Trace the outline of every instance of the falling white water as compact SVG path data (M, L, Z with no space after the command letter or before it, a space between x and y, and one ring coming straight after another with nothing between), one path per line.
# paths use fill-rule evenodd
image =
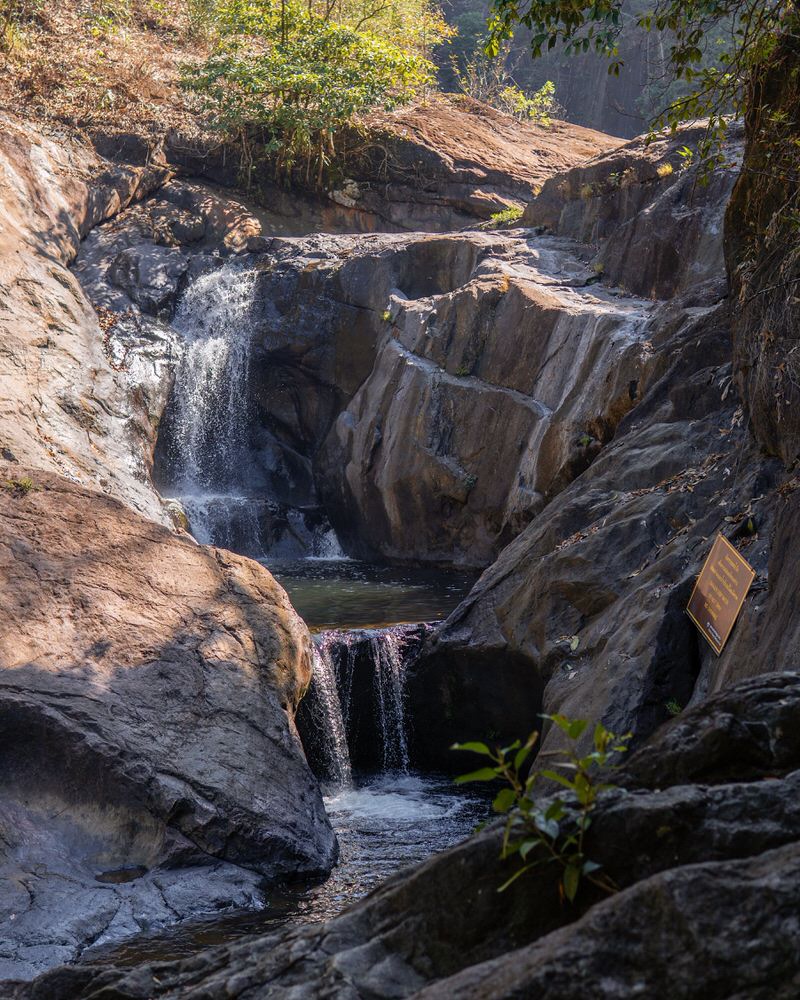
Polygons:
M195 280L181 299L172 324L183 336L184 348L176 373L172 399L173 480L182 494L201 496L215 486L228 490L234 484L241 484L249 423L248 383L249 373L251 314L256 271L238 264L230 264Z
M182 337L182 352L177 366L170 404L167 441L168 482L166 488L182 506L193 534L202 543L222 546L254 557L344 559L333 529L317 513L315 527L307 527L304 512L280 504L255 489L259 481L258 458L250 448L255 416L250 381L253 329L257 327L255 308L258 271L246 261L233 260L193 281L181 299L172 324Z
M369 637L374 659L374 670L373 677L382 741L384 769L408 772L409 758L405 719L405 677L401 636L397 630L385 629L376 632Z
M312 682L315 709L321 716L317 724L318 731L322 734L323 751L327 770L335 787L349 787L352 782L351 768L346 729L338 693L334 667L329 651L315 647L313 657L313 667Z

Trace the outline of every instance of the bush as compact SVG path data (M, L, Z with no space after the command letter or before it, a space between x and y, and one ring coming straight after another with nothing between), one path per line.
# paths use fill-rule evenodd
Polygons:
M274 157L276 175L289 178L299 165L304 165L307 179L314 173L316 183L321 186L325 168L335 153L336 132L358 115L377 108L390 109L410 100L433 79L433 65L425 56L425 46L441 40L448 33L443 21L427 0L403 0L419 11L423 22L405 34L402 46L389 39L403 22L401 5L369 8L329 5L321 10L296 0L231 0L218 2L216 8L217 46L203 65L184 69L184 85L200 97L213 125L241 142L248 164L253 141L261 141Z

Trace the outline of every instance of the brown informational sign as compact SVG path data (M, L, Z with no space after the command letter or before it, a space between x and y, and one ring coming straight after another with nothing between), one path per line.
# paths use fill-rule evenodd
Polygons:
M721 653L734 625L755 575L755 571L732 545L720 534L716 539L698 577L686 611L717 654Z

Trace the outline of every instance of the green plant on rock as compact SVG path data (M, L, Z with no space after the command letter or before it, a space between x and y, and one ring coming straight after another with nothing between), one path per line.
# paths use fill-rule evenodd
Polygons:
M552 768L531 768L526 777L525 767L535 748L540 733L535 730L524 744L518 740L503 749L480 742L454 744L453 749L472 752L488 758L491 763L456 779L457 783L499 781L505 783L492 802L495 812L506 816L501 858L517 857L521 862L515 873L498 888L501 892L529 870L548 864L556 864L561 869L559 892L563 899L574 901L584 878L607 892L616 889L609 878L602 873L601 866L586 855L585 836L591 825L593 812L601 794L614 786L598 779L598 769L609 769L612 756L626 751L632 733L618 736L599 723L595 724L591 750L587 753L579 752L577 745L589 725L588 720L572 719L560 714L542 716L561 730L570 742L567 749L538 755L537 761L544 756L552 758ZM536 786L543 781L554 782L564 790L559 795L536 800Z
M337 132L358 116L375 109L391 109L412 100L433 78L434 66L426 57L420 35L426 32L430 45L447 36L447 26L427 0L418 0L420 25L398 36L397 25L385 18L387 8L293 0L218 0L215 17L218 40L214 50L204 64L184 67L183 86L198 96L213 125L242 145L246 167L251 163L252 143L260 143L273 158L276 176L288 178L300 167L320 186L335 153Z
M30 477L22 477L18 478L11 478L5 481L5 488L17 496L24 496L39 488Z
M491 227L498 227L502 225L506 225L520 220L524 214L524 207L513 205L502 210L492 214L489 221Z

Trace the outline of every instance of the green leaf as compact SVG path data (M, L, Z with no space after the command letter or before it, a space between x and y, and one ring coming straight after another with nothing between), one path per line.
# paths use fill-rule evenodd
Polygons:
M560 799L555 799L547 808L544 814L546 819L559 821L565 815L566 811L563 801Z
M570 863L565 869L562 880L565 896L572 903L576 896L579 886L581 874L580 868Z
M532 746L523 746L516 754L514 758L514 770L519 772L519 770L532 752Z
M525 860L530 852L536 848L542 846L542 840L539 836L525 839L519 847L519 855Z
M578 740L588 726L588 720L577 719L570 721L566 731L570 738L574 740Z
M574 790L572 781L565 776L558 773L552 770L546 769L539 772L542 776L558 783L572 791Z
M485 742L473 741L472 742L458 743L451 744L450 750L468 751L491 757L492 756L492 752Z
M502 788L494 800L493 805L494 811L501 814L507 813L514 805L516 801L516 795L513 789L509 788Z
M493 780L498 777L497 769L486 767L455 778L455 783L460 784L478 781L488 781Z

